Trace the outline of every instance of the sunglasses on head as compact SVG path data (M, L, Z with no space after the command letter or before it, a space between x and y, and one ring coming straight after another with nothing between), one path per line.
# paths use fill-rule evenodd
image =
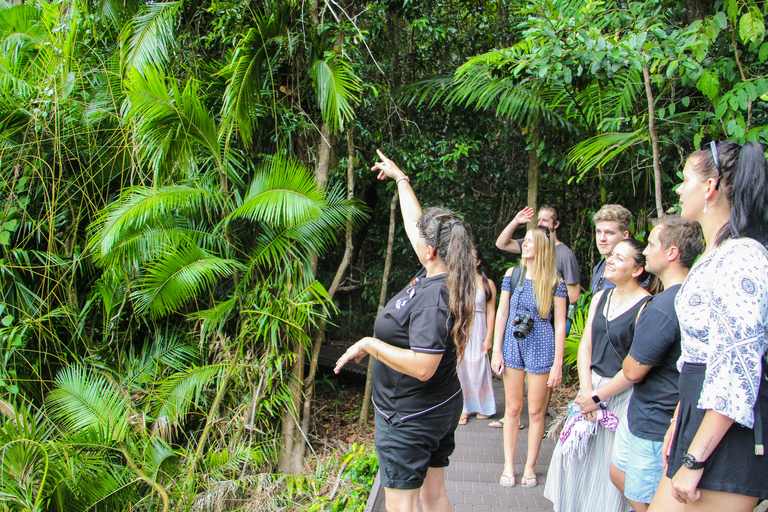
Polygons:
M717 172L718 173L716 179L717 181L715 187L716 190L719 189L719 185L722 172L720 163L719 158L719 154L717 148L717 142L712 140L709 144L709 148L711 152ZM704 145L699 149L705 149Z
M550 229L546 226L541 225L537 226L540 230L544 232L548 240L550 239Z

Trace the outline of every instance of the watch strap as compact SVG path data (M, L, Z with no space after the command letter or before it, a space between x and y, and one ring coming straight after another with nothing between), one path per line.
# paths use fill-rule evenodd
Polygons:
M692 455L688 453L685 453L682 458L682 463L686 468L694 470L698 470L703 469L706 465L706 461L699 461Z

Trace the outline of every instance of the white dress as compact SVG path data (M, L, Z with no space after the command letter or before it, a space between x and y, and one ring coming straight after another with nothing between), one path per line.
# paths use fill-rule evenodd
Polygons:
M483 287L478 286L475 298L475 314L471 333L465 350L464 357L458 365L457 371L464 397L464 403L463 414L477 413L490 416L496 413L495 399L489 358L483 351L483 343L487 334L486 308L487 304Z

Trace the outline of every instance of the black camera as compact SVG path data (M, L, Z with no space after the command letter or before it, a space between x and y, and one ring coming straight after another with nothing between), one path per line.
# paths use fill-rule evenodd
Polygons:
M515 326L513 333L514 337L519 340L524 340L527 336L532 330L534 326L534 319L529 315L524 315L516 314L513 320L513 323Z

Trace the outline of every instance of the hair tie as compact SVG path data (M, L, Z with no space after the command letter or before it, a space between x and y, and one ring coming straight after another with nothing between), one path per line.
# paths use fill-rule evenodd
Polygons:
M451 231L456 225L460 225L466 228L466 227L462 221L458 220L454 222L450 225Z

